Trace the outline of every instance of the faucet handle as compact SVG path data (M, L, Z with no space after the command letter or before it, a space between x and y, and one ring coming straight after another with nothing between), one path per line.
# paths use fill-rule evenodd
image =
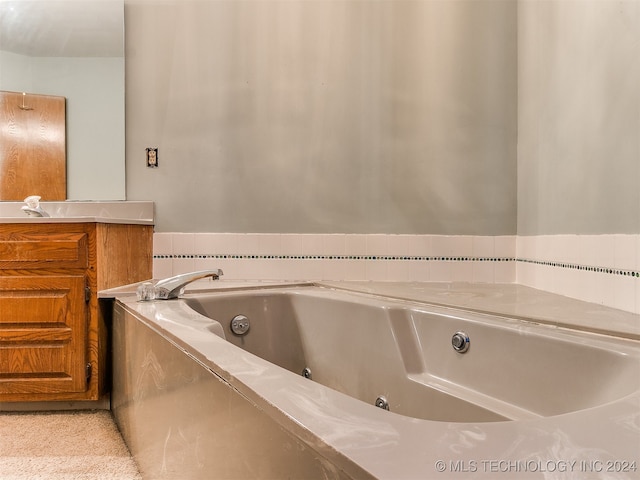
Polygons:
M24 201L29 208L33 209L37 209L39 206L39 202L41 198L40 196L36 195L32 195L25 198Z

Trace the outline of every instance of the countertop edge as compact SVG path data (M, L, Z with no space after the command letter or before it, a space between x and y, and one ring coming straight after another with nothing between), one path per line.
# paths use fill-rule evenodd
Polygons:
M154 220L150 219L112 218L114 217L85 216L77 216L73 217L0 217L0 224L41 224L54 223L58 224L63 223L97 223L120 224L154 225Z

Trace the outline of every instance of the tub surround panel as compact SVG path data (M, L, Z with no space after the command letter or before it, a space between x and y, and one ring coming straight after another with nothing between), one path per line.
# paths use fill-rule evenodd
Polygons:
M226 279L284 280L381 281L517 283L578 299L640 314L640 235L470 236L357 234L246 234L224 233L155 233L154 238L154 278L161 278L200 269L223 268Z

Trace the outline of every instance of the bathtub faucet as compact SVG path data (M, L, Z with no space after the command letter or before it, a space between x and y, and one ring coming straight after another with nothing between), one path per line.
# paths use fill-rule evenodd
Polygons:
M220 268L215 270L208 270L186 273L158 281L155 285L155 298L160 299L171 299L176 298L183 293L185 286L190 283L203 278L210 277L214 280L219 279L219 277L223 275L223 271Z

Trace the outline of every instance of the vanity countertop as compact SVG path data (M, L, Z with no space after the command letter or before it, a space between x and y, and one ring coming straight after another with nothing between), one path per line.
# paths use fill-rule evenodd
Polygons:
M154 225L154 205L152 201L72 201L46 202L42 201L40 205L44 211L48 213L51 217L31 217L21 210L24 202L0 202L0 223L105 223Z

